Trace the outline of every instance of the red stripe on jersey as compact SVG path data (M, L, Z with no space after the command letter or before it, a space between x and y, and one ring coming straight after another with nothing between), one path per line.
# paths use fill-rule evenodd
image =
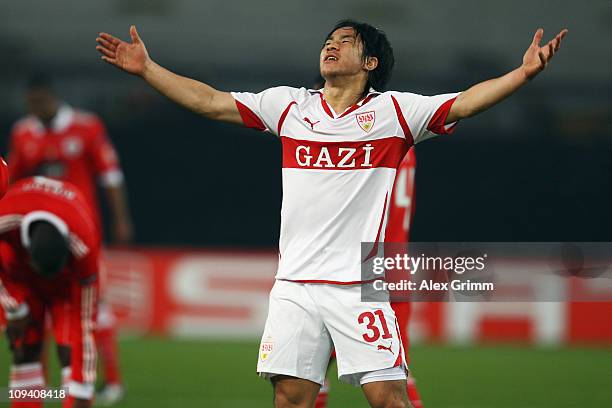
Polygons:
M357 103L352 106L337 118L341 118L347 115L355 110L360 107L364 105L368 102L374 97L378 95L376 94L371 94L361 101Z
M380 237L385 218L387 211L387 203L389 194L387 193L385 197L385 199L382 213L375 241L374 242L372 249L368 255L364 260L364 262L370 259L376 255L378 250L378 245L380 241Z
M321 103L322 106L324 110L331 118L335 118L333 113L325 100L323 94L320 92L318 92L320 97Z
M452 98L440 106L433 116L428 125L427 129L432 132L440 135L453 133L456 123L448 129L446 128L445 123L451 108L457 98Z
M404 139L400 137L391 137L366 141L326 142L302 140L285 137L281 137L283 149L283 168L319 169L324 170L356 170L385 167L390 168L397 168L406 151L406 144Z
M235 100L236 105L243 122L244 126L248 128L252 128L257 130L262 131L266 130L266 127L259 117L249 108L238 100Z
M397 318L395 321L396 334L397 333L399 343L398 356L395 362L393 367L397 367L401 365L402 365L404 355L403 344L400 331L398 325Z
M385 197L384 205L383 207L383 211L379 225L375 242L375 244L378 244L380 240L380 236L387 211L387 206L388 198L389 194L387 193Z
M406 138L409 143L409 147L414 144L414 139L409 127L402 112L399 104L395 97L391 96L394 106L398 120Z
M350 113L354 111L358 108L364 105L374 97L379 95L377 94L370 94L363 99L354 104L340 115L337 117L340 118L345 117ZM331 118L335 118L334 114L324 98L323 92L316 91L320 95L321 104L324 110Z
M297 283L310 284L326 284L343 285L347 285L364 284L371 283L378 280L383 280L382 278L373 279L364 281L344 281L322 280L299 280L279 279L279 280Z
M296 106L298 102L292 101L285 109L281 115L278 122L277 129L277 135L281 137L281 132L282 126L290 109L294 103Z

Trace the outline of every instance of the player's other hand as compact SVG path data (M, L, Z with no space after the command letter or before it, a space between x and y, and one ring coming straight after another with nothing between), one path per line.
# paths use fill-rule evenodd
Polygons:
M556 37L543 46L539 46L543 37L544 30L541 28L536 31L530 46L527 50L523 58L523 63L522 67L527 78L531 79L541 72L547 65L559 49L562 41L568 31L567 29L562 30Z
M98 44L95 48L102 54L101 59L129 73L142 76L147 64L150 60L147 50L134 25L130 27L131 44L115 37L107 33L100 33L96 40Z

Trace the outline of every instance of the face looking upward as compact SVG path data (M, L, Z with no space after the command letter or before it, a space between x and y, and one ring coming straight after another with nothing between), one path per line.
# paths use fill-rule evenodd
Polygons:
M376 57L370 57L365 60L363 56L363 44L361 39L353 28L349 27L344 27L336 30L328 37L324 44L320 54L320 68L321 76L327 80L343 76L348 77L352 76L357 77L363 76L367 78L368 72L376 68L378 61Z

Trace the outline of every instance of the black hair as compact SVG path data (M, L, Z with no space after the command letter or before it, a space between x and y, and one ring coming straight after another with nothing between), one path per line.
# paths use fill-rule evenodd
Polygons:
M358 38L360 38L363 45L363 58L374 57L378 58L378 66L373 70L368 72L368 81L364 92L367 92L370 87L380 91L384 90L390 79L395 60L392 47L385 33L381 30L368 24L350 19L338 21L326 38L328 38L338 29L348 27L354 29Z
M46 221L36 221L31 224L29 228L30 243L29 252L32 263L37 271L44 276L51 277L61 272L68 260L69 254L69 248L67 240L55 226Z
M47 73L41 72L32 72L28 77L26 83L26 88L29 90L38 89L42 88L52 90L53 86L53 81L51 77Z

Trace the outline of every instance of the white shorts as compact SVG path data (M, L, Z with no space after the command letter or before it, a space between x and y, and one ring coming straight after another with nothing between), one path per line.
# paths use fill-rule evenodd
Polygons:
M276 375L287 375L323 384L331 353L335 347L339 379L356 386L372 381L405 379L407 370L406 361L394 312L388 302L361 302L361 285L309 284L277 280L270 294L268 315L260 346L257 370L260 376L268 379ZM374 373L394 367L398 369Z

